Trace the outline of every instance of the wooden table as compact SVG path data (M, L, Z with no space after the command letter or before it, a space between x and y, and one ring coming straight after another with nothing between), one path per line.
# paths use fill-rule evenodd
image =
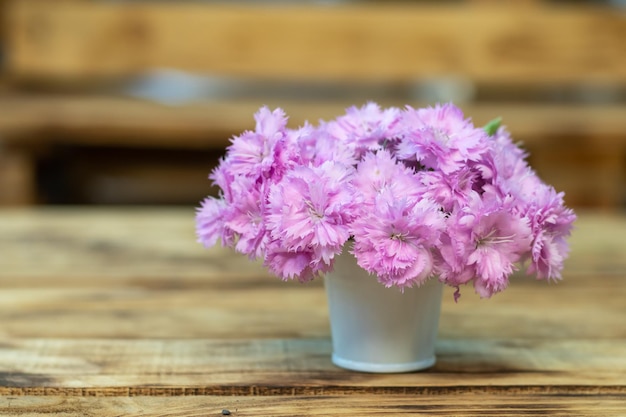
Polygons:
M626 217L592 212L580 214L563 282L554 284L516 277L508 290L489 300L481 300L467 288L458 304L453 303L452 289L445 290L436 366L426 372L391 375L353 373L331 365L326 301L321 281L308 285L282 282L269 276L260 266L219 247L206 251L194 240L192 208L25 208L0 210L0 415L38 416L42 415L135 416L171 415L218 416L226 409L234 416L320 416L427 415L498 416L521 415L582 416L626 416Z

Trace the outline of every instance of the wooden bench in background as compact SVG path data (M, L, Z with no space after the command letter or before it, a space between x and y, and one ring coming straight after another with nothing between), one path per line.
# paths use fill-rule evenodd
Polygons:
M624 206L626 184L626 11L606 5L559 5L538 1L505 6L483 1L448 4L354 2L332 5L307 4L261 4L69 1L57 2L22 0L4 2L5 35L3 85L0 97L0 201L8 205L51 201L41 189L54 169L66 172L51 186L82 189L83 202L193 202L208 192L207 172L231 136L253 126L252 114L260 105L281 106L291 115L291 125L333 117L352 104L361 104L368 98L386 105L420 105L434 97L422 92L434 85L464 85L470 92L449 94L478 125L500 114L514 135L531 153L531 163L546 180L565 192L569 205L616 208ZM209 96L172 106L130 97L119 87L147 72L160 69L175 69L241 86L231 95Z

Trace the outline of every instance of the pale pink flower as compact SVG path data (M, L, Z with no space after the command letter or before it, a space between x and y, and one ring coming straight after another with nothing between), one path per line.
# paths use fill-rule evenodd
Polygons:
M253 259L263 257L264 247L269 236L266 229L265 202L267 197L266 184L255 184L250 182L235 188L234 202L230 205L230 209L225 219L225 227L229 230L233 232L236 237L235 249Z
M377 195L389 189L396 194L417 199L421 197L425 191L425 187L417 180L415 172L397 160L386 150L380 150L376 153L368 152L358 164L356 173L353 180L353 184L361 194L364 200L364 204L374 204Z
M507 287L509 275L517 269L516 264L525 254L529 252L532 239L531 230L528 219L514 212L509 201L504 201L499 204L495 204L495 199L485 201L475 198L470 205L464 208L458 219L455 231L459 234L464 235L463 240L468 243L466 247L467 259L466 266L473 271L474 279L474 288L481 297L489 297L495 293L503 290Z
M307 159L303 159L303 165L310 165L318 166L328 161L333 161L348 166L355 166L358 162L358 157L356 153L354 143L348 142L347 140L338 138L334 136L328 131L329 127L329 123L322 123L317 130L314 131L312 135L307 138L306 149L303 149L302 153L307 155Z
M457 217L458 213L453 213L446 218L446 229L440 234L440 244L437 245L433 254L435 261L435 272L438 276L440 281L457 288L455 299L460 296L459 286L466 284L475 278L475 269L468 266L468 258L471 247L471 234L464 228L459 228Z
M476 128L466 119L460 109L450 104L432 108L416 109L408 107L402 118L398 123L396 135L401 138L397 146L397 154L398 158L410 161L414 160L428 168L441 171L445 174L449 174L461 168L469 161L478 161L487 150L487 136L484 130Z
M514 178L520 175L524 175L528 169L528 165L526 159L528 155L526 151L514 143L505 127L500 127L494 136L489 139L493 142L490 151L490 155L493 160L495 165L494 170L501 177L508 179Z
M327 263L321 260L322 256L314 250L310 248L302 250L285 250L280 241L275 241L267 245L267 253L264 265L274 274L284 280L297 279L302 282L308 282L319 276L327 273L332 270L332 261Z
M233 247L239 252L247 255L252 258L262 257L265 244L268 238L267 231L265 227L265 216L264 211L266 195L266 185L256 183L249 179L244 182L233 182L229 188L229 196L232 200L209 198L205 199L196 215L196 228L199 240L207 246L211 246L216 243L217 239L221 240L223 245Z
M280 108L272 112L266 107L262 107L255 115L256 123L256 131L248 131L239 136L232 139L232 143L229 147L225 162L228 166L228 170L234 175L240 175L257 179L262 176L270 175L271 171L280 162L281 146L286 134L287 117Z
M201 202L201 206L196 211L196 232L199 242L206 247L210 247L216 244L218 240L221 240L223 246L231 246L234 240L231 232L225 228L225 219L228 206L224 200L212 197L209 197Z
M576 217L572 210L565 207L562 193L558 193L550 186L543 184L536 188L531 201L526 211L526 215L530 218L530 222L533 233L533 239L530 262L527 272L535 275L540 279L560 279L564 261L569 251L569 247L566 240L570 234Z
M349 226L357 210L357 203L349 181L350 175L354 169L329 161L318 167L298 167L287 173L279 183L273 184L269 192L267 210L267 224L273 240L280 243L280 247L289 252L305 252L314 254L312 261L322 261L329 265L334 255L340 253L344 244L350 236Z
M420 171L418 177L425 189L424 195L439 204L445 212L451 212L467 205L475 192L483 186L483 181L479 171L467 166L447 175L440 171Z
M377 276L378 280L386 286L410 287L414 285L420 285L433 274L433 260L431 249L438 243L439 235L444 226L444 217L436 205L426 199L418 201L395 195L389 189L376 196L374 205L353 222L352 229L354 240L353 252L359 265L367 271Z
M209 247L218 241L252 258L261 258L268 269L280 278L307 281L332 271L335 257L350 245L359 265L386 286L411 287L433 277L455 288L454 299L459 299L461 285L472 284L480 297L489 297L507 287L510 275L524 262L528 262L527 271L541 279L559 279L569 248L567 242L576 215L564 205L563 195L544 183L528 165L525 151L513 142L506 128L491 124L487 131L474 127L458 108L450 104L420 109L382 109L373 102L359 108L353 107L334 120L313 125L306 123L298 129L287 129L287 118L283 110L263 107L255 114L256 128L234 138L225 156L209 176L221 195L205 199L196 213L196 233L200 242Z
M391 140L394 130L394 126L397 122L400 116L400 110L395 108L382 109L376 104L371 102L360 108L351 107L347 110L346 114L329 123L326 128L330 135L345 143L350 144L358 159L367 152L377 150L382 148L385 142Z

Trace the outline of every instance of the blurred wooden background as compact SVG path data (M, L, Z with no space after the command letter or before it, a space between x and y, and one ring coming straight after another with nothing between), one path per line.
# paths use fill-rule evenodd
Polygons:
M626 5L617 1L413 1L391 2L353 1L208 2L71 0L0 0L0 204L195 204L210 191L207 175L231 137L253 126L253 112L263 104L283 107L290 116L291 127L334 117L348 106L374 100L383 105L418 105L453 100L479 125L500 114L513 134L531 153L531 163L545 180L564 192L569 206L623 210L626 200Z

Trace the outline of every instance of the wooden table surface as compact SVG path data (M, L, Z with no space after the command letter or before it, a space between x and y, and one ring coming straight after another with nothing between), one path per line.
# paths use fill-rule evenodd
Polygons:
M581 416L626 416L626 216L590 212L580 213L563 279L558 285L516 276L508 290L489 300L480 300L468 287L455 305L450 287L444 293L436 366L424 372L390 375L355 373L332 366L327 309L322 281L309 284L285 283L268 275L259 265L219 247L207 251L195 242L193 208L22 208L0 209L0 415L53 416L217 416L227 409L234 416L329 416L420 415L499 416L522 415Z

